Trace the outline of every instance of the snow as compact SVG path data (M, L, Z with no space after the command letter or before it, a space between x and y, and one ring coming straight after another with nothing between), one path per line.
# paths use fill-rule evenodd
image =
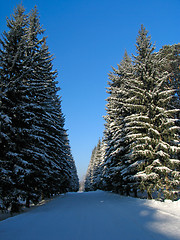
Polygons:
M3 113L2 118L7 124L12 123L11 119L6 115L4 115Z
M176 159L170 159L170 162L173 163L178 163L176 164L180 163L180 160Z
M143 172L139 172L133 176L132 175L132 179L138 178L142 178L144 180L150 179L154 179L158 178L158 174L154 173L147 174Z
M97 192L80 193L68 193L55 198L46 204L25 213L12 217L0 222L0 239L5 240L62 240L118 240L122 239L127 240L176 240L180 239L180 201L174 202L169 201L161 202L153 200L138 199L101 191L95 191Z
M153 128L149 128L149 132L153 132L155 135L160 136L160 134L157 130Z
M171 151L175 153L179 153L178 152L180 149L180 147L174 146L170 146Z
M172 170L165 166L157 166L159 167L155 167L155 169L159 169L158 170L167 172L167 173L172 171Z

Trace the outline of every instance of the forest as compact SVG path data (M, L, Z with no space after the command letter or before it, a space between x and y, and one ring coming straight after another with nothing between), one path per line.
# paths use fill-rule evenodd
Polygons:
M94 147L84 181L84 191L94 191L98 189L105 191L111 191L118 194L143 198L163 200L167 199L178 200L180 196L180 100L180 44L165 45L157 53L146 28L142 24L136 40L136 54L131 56L125 51L124 56L120 64L110 72L107 90L108 95L106 107L105 123L103 136ZM67 129L65 129L65 117L62 111L61 98L58 94L60 89L57 79L58 75L53 66L53 57L47 45L47 39L44 35L45 31L41 25L38 11L35 6L27 15L22 5L18 5L11 17L7 19L7 31L3 32L0 41L0 85L1 89L0 110L0 210L5 211L17 212L24 206L29 207L33 204L37 204L44 199L69 192L76 192L80 189L76 166L72 154Z

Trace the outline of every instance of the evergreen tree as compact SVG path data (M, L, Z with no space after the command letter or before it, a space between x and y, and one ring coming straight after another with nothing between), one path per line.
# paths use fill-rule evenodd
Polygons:
M164 68L161 70L168 71L169 73L169 78L167 84L174 89L175 89L174 96L172 99L172 103L170 103L176 107L174 108L180 108L179 103L180 105L180 44L175 44L171 46L167 45L163 46L157 54L157 58L160 59L164 58L165 56L167 60L162 67Z
M110 80L108 90L109 94L107 108L105 135L106 149L104 162L103 177L105 189L127 194L128 195L132 193L136 196L139 191L146 192L148 198L152 198L152 192L158 193L161 198L175 198L179 193L179 172L180 162L178 156L179 149L178 118L179 111L178 104L173 104L172 99L176 97L177 102L179 103L177 89L178 89L169 79L172 73L167 71L167 62L171 65L169 60L167 54L157 53L153 53L155 48L152 44L145 28L142 25L136 43L137 54L134 58L133 65L126 53L123 60L117 70L113 69L114 73L110 73Z
M122 177L131 190L136 193L137 189L146 190L149 198L152 198L152 192L155 191L159 192L163 198L169 197L174 194L174 190L178 190L179 179L176 167L179 163L179 159L171 159L171 156L176 153L179 149L177 145L178 140L176 132L178 128L175 124L174 113L178 111L178 109L170 109L169 106L174 90L167 87L167 81L169 76L168 72L161 71L161 65L167 59L162 59L158 61L153 53L154 49L150 41L150 36L147 36L147 32L142 25L137 40L136 49L137 47L137 56L134 57L134 77L131 81L131 87L129 90L130 97L128 100L128 106L131 110L131 114L125 118L126 130L126 135L127 139L130 144L129 158L126 164L126 169L121 174Z
M94 191L101 188L102 182L101 184L102 178L102 174L103 166L102 168L103 160L103 145L101 140L99 139L97 146L93 149L91 157L91 159L90 163L88 167L87 173L85 177L85 191Z
M93 173L93 177L92 184L93 190L95 190L99 189L100 185L101 177L101 170L100 166L102 162L103 158L102 160L102 143L100 139L99 139L96 149L95 156L94 156Z
M167 83L168 87L175 89L173 96L170 103L170 108L179 109L180 109L180 44L175 44L171 46L164 45L157 54L157 58L160 59L164 58L165 56L167 60L163 66L163 70L166 71L168 71L169 75L169 78ZM176 126L179 126L180 128L180 111L177 111L174 116L177 120L176 121ZM180 159L180 153L177 153L177 159Z
M113 68L113 72L109 74L110 83L108 82L109 86L107 89L110 96L107 99L107 114L105 117L106 122L104 135L105 137L104 141L106 142L106 147L104 163L105 167L103 175L106 183L106 189L112 190L123 193L123 189L122 188L123 184L121 176L121 171L125 168L126 154L128 150L128 145L125 136L125 123L124 118L130 114L128 103L128 90L130 87L129 80L132 76L132 68L133 68L131 59L128 55L126 51L125 52L123 59L119 65L118 64L118 69Z
M91 155L91 159L89 164L85 178L84 185L85 185L84 187L85 191L91 191L93 190L92 186L93 178L93 168L95 159L96 147L96 145L93 150Z
M1 197L4 203L9 202L9 204L14 201L19 197L20 191L19 187L19 183L23 177L24 172L26 172L26 166L27 162L23 159L22 154L20 151L20 147L25 143L21 138L22 130L25 124L23 121L22 117L24 113L23 109L21 108L22 102L26 100L26 87L24 83L24 78L26 71L23 66L26 59L25 53L26 49L26 39L24 38L26 30L27 22L27 15L23 12L25 12L23 7L19 6L15 11L11 18L7 20L7 25L9 29L9 32L4 32L3 36L3 40L0 41L1 45L0 56L0 71L2 91L1 106L1 117L4 119L1 123L2 134L1 150L2 148L1 165L2 174L1 177L2 178L1 185ZM6 193L5 190L6 184L8 184L8 190Z
M28 37L29 49L28 53L33 61L31 64L31 68L34 73L30 76L32 89L36 100L36 103L39 109L38 112L35 106L37 120L34 127L35 131L34 134L35 138L40 138L39 144L39 148L43 149L44 155L42 161L44 161L45 174L42 188L44 189L43 195L55 194L61 192L65 192L69 190L70 182L73 174L76 174L75 178L78 179L76 169L72 171L71 167L75 167L71 156L67 132L64 128L64 117L61 110L61 101L57 94L58 89L56 86L57 82L55 80L57 76L56 71L52 71L52 58L47 47L45 38L38 39L38 35L42 34L44 31L40 25L37 9L35 8L30 15L30 26L28 30ZM48 173L48 179L47 176L47 171Z
M61 101L57 94L58 90L56 81L57 73L53 71L52 58L46 44L46 38L40 36L44 31L40 25L37 9L33 9L29 15L25 15L23 6L19 5L11 19L6 22L10 30L8 33L4 32L4 37L1 41L0 64L2 92L1 104L2 132L2 144L3 154L1 158L1 176L2 180L0 197L5 203L9 197L9 201L13 206L13 201L17 202L19 198L26 200L26 205L29 206L30 201L37 202L44 196L48 197L52 195L78 188L78 179L75 165L70 150L67 132L64 128L64 117L61 110ZM8 185L9 192L5 192L6 185ZM70 183L73 178L75 183Z
M66 142L64 146L65 146L66 158L66 160L68 164L65 169L64 169L67 174L66 183L67 184L63 183L63 188L66 184L67 187L67 190L73 192L77 192L79 189L79 179L77 173L77 171L73 157L71 153L70 145L69 142L67 132L66 134Z

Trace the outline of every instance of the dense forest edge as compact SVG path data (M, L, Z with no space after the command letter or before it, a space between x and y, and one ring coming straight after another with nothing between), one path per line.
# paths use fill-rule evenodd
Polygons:
M154 198L162 201L166 199L178 200L180 196L180 113L180 44L168 45L163 46L158 52L155 52L155 45L152 44L150 35L142 24L136 40L136 55L129 56L126 50L122 61L109 74L109 80L107 90L108 95L106 108L105 127L102 140L101 138L93 150L85 178L83 187L85 191L93 191L98 189L115 192L124 195L152 199Z
M81 187L84 191L93 191L98 190L109 191L128 196L161 200L169 199L177 201L180 197L180 89L179 83L180 79L180 43L172 45L165 45L157 53L146 28L142 24L136 40L136 55L129 56L126 50L122 61L110 72L107 90L108 95L106 107L105 126L103 136L94 147L84 181ZM61 98L58 94L59 88L57 71L53 69L53 59L46 42L45 32L40 23L39 14L36 6L27 14L23 5L18 5L11 16L7 20L8 31L4 31L0 39L0 152L0 210L4 212L10 211L12 213L17 212L24 207L28 208L33 204L37 205L45 199L49 199L66 192L76 192L80 189L76 166L71 151L68 134L65 128L65 119L61 106Z
M7 19L7 25L8 31L4 31L0 40L0 84L1 89L0 108L1 135L0 147L1 151L0 158L0 210L5 211L17 212L24 206L29 207L32 203L37 204L44 199L53 197L62 193L79 190L79 181L75 164L71 151L67 131L64 126L65 120L61 107L61 99L58 95L59 88L57 86L57 71L53 71L53 57L50 53L46 41L47 37L43 36L45 31L40 24L38 11L36 7L26 14L23 5L18 5L11 17Z

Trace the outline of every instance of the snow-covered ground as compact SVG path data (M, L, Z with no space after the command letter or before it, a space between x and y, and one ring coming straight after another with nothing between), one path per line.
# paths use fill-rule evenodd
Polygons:
M99 191L94 192L82 193L69 193L56 198L46 204L25 213L12 217L0 222L0 239L3 240L170 240L180 240L180 201L174 202L169 201L163 202L158 202L154 200L145 200L122 196L111 193Z

